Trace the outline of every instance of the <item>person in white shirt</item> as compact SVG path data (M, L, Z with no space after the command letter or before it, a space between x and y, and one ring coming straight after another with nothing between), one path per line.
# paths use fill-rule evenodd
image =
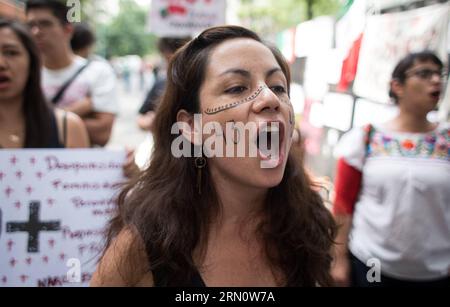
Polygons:
M82 118L88 130L91 144L99 146L105 146L109 140L116 113L118 109L115 90L116 86L116 77L111 67L108 71L104 65L89 61L73 54L70 44L74 26L68 22L67 17L68 8L64 1L48 0L31 0L27 2L26 13L27 21L32 34L40 50L44 64L42 77L43 88L47 99L59 107L77 114Z
M74 26L74 30L71 42L71 48L76 55L91 61L90 65L96 70L98 76L104 76L104 79L108 80L108 76L110 76L114 73L111 65L106 60L99 56L93 54L96 38L94 33L90 26L86 23L79 23ZM127 159L123 167L125 176L131 178L138 174L140 170L138 166L135 162L135 155L134 150L127 148Z
M440 99L445 78L444 66L436 55L428 51L410 54L400 61L392 75L390 95L398 106L400 112L396 118L382 125L370 125L365 128L355 128L342 138L336 152L339 158L336 179L336 195L334 205L334 214L341 227L337 238L336 257L332 273L337 284L343 286L450 286L450 125L446 123L433 123L427 120L427 114L435 109Z

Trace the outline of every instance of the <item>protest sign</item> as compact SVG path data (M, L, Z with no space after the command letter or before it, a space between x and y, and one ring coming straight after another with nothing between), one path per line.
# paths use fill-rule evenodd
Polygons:
M72 286L87 286L95 269L97 260L103 248L103 237L105 226L116 206L115 198L124 182L122 167L125 160L125 152L121 152L87 149L89 150L0 150L0 286L27 286L31 287Z
M150 12L150 31L159 36L193 36L210 27L225 24L226 4L226 0L153 0Z
M438 4L405 12L377 15L368 17L360 52L357 72L353 90L355 94L373 101L384 103L389 103L389 84L392 72L398 61L409 53L428 49L436 52L443 62L447 62L447 35L450 11L450 4Z

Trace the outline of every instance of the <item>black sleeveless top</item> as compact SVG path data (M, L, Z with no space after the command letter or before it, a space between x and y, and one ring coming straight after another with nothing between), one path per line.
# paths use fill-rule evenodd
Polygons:
M67 139L67 114L68 113L64 112L63 121L63 143L61 143L59 136L59 128L58 128L56 116L54 111L52 111L51 114L51 134L50 139L48 145L44 147L46 148L55 149L61 148L65 148L65 144Z
M189 280L187 284L179 285L178 286L189 288L203 288L207 287L200 274L198 270L195 270L190 280ZM160 269L158 270L153 270L152 273L155 287L167 287L168 285L167 275L165 271L166 270Z

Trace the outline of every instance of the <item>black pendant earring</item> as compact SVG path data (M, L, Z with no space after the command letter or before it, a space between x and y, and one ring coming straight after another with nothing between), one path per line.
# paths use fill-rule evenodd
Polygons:
M202 177L202 172L204 168L205 168L207 164L207 160L203 157L200 157L195 159L195 166L197 169L197 187L199 195L201 195Z

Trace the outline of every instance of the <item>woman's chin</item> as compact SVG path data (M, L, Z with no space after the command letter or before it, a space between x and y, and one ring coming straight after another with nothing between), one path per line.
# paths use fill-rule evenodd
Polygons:
M255 181L258 182L258 185L264 188L272 188L277 186L282 182L285 168L283 164L279 166L280 167L267 169L268 168L261 168L257 171L255 171Z
M268 161L264 161L259 158L223 158L210 160L211 171L213 169L213 177L218 176L226 178L227 181L232 180L238 182L242 185L260 189L269 189L277 186L282 182L284 175L287 162L284 156L281 161L277 162L270 161L266 164L262 163Z

